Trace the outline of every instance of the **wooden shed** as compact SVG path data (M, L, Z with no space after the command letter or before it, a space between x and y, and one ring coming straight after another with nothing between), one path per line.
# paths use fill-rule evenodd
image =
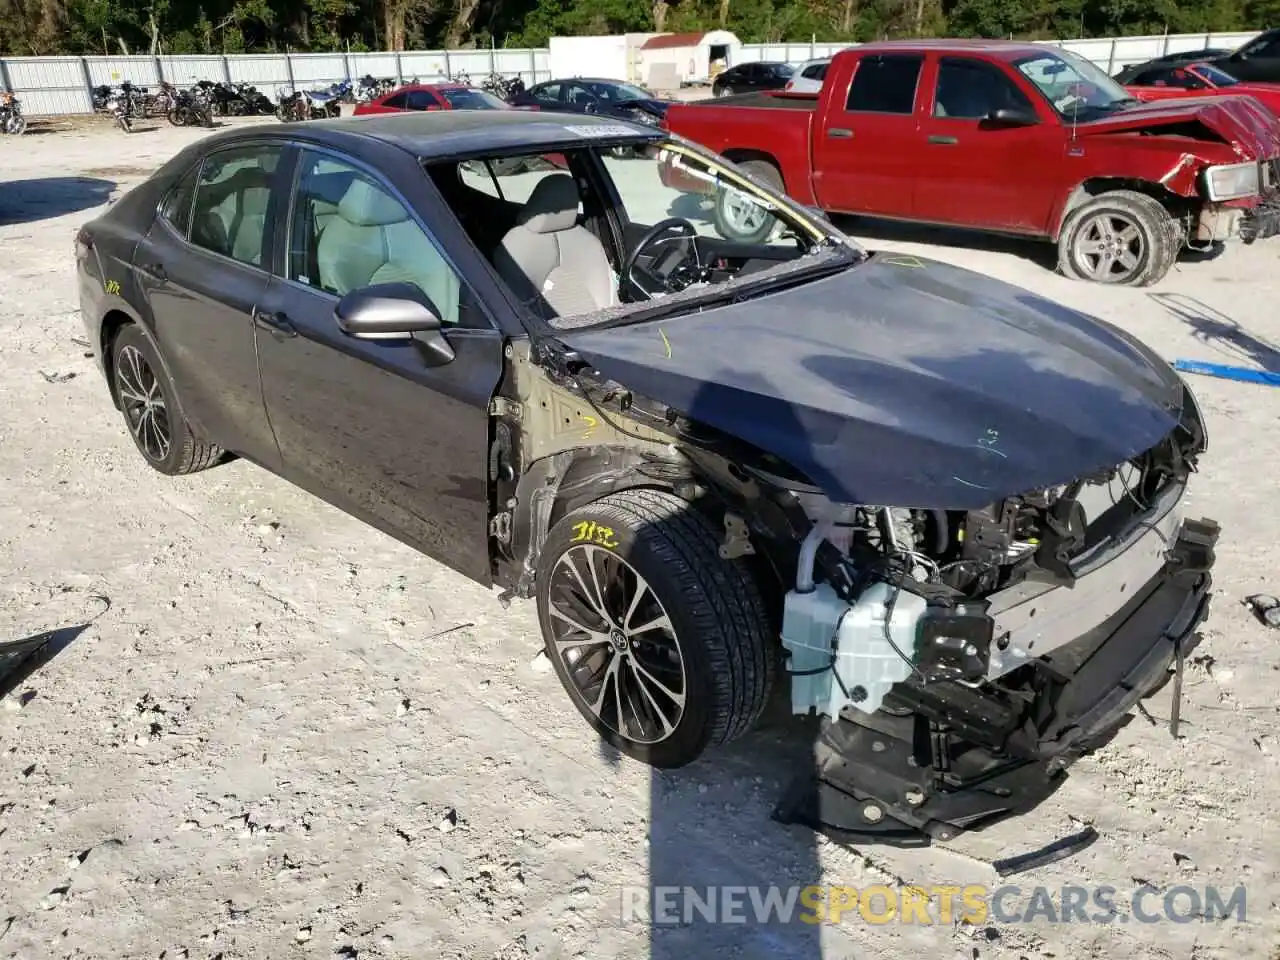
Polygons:
M730 31L716 30L708 32L663 34L651 37L640 46L639 53L641 82L651 87L668 87L674 79L675 84L709 82L720 72L741 60L741 41Z

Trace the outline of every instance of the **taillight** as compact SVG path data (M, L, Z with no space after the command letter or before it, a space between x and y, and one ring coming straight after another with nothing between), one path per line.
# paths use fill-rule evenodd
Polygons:
M786 82L783 89L785 91L783 92L793 90L794 80L790 80Z
M83 227L78 230L75 239L75 253L78 260L87 257L93 245L92 237L87 228Z

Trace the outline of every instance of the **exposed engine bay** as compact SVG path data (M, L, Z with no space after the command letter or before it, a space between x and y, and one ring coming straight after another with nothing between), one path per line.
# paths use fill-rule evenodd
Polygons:
M1166 441L1135 460L1061 486L1001 500L987 509L964 512L833 505L815 491L804 496L813 525L800 550L795 587L785 598L781 644L788 653L793 713L821 713L828 721L818 753L827 757L818 781L779 809L779 818L906 842L921 835L944 839L1039 800L1069 763L1123 724L1122 713L1162 684L1187 649L1142 664L1142 677L1090 675L1085 668L1103 662L1117 625L1162 589L1164 577L1208 577L1218 526L1210 521L1183 521L1179 503L1203 437L1186 421ZM1207 582L1183 603L1166 635L1182 645L1206 606ZM1002 778L1030 775L1040 790L1002 784ZM978 803L954 801L980 782Z

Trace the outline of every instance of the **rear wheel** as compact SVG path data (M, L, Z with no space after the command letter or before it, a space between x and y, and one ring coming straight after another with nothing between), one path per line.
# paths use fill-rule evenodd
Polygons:
M655 490L628 490L569 513L552 527L540 556L537 577L537 604L546 652L574 704L600 736L626 754L658 767L678 767L696 760L707 747L737 738L750 729L764 709L776 665L766 611L758 586L743 561L721 559L716 526L679 497Z
M1146 286L1160 281L1171 269L1182 243L1181 231L1168 210L1152 197L1134 191L1120 190L1106 193L1090 200L1071 213L1064 224L1059 239L1059 268L1066 277L1111 285Z
M127 325L118 333L112 345L113 386L124 420L139 452L154 469L168 475L189 474L212 466L221 458L222 452L218 446L198 439L182 412L175 385L166 373L151 343L136 325Z
M744 243L762 243L771 235L777 223L776 218L761 206L735 190L717 189L714 202L713 220L716 230L727 240ZM766 160L747 160L737 166L758 181L781 192L784 188L782 176L776 166Z

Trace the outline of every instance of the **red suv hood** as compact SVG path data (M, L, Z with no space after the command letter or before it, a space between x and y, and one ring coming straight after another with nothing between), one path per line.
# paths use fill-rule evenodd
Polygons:
M1175 99L1145 102L1131 106L1103 118L1078 125L1077 136L1084 136L1119 133L1192 121L1197 122L1224 139L1244 159L1265 159L1280 156L1280 119L1259 101L1249 96Z

